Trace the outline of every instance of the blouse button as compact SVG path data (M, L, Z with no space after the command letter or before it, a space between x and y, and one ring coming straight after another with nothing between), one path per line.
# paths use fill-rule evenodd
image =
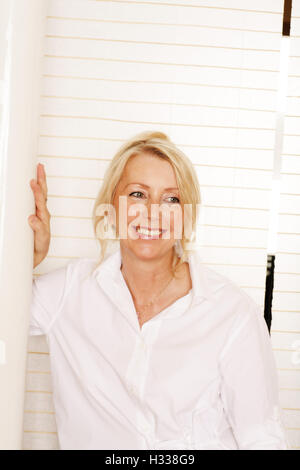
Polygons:
M129 385L128 389L131 394L133 395L137 395L138 393L138 392L137 388L133 385Z
M151 429L150 426L146 426L148 425L141 427L141 431L145 434L149 434L151 433Z

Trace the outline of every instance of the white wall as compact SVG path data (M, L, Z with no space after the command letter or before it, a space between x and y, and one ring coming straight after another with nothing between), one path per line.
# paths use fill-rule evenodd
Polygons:
M34 202L29 190L29 181L34 175L37 143L40 97L41 62L43 49L42 42L44 34L46 0L0 0L0 261L0 385L0 449L21 449L23 434L23 414L28 322L32 287L33 242L32 233L27 221L28 214L34 212Z
M91 213L95 197L101 184L105 168L122 142L142 130L157 129L166 132L194 163L201 184L203 204L201 226L199 233L203 260L210 266L232 278L263 307L276 119L276 101L279 71L283 0L219 0L209 1L199 0L160 2L133 1L51 0L48 14L41 111L38 161L44 163L48 178L48 204L51 215L52 240L48 256L35 271L39 275L66 264L73 258L97 255L98 249L93 236ZM44 337L31 337L29 343L24 432L24 448L58 448L52 397L50 366L47 344ZM290 340L298 335L284 331L300 330L298 316L283 316L280 325L275 317L274 346L281 384L281 400L289 435L294 447L300 447L300 409L297 394L300 374L290 363ZM290 279L297 291L295 260L291 255L286 261L288 267L280 271L291 271ZM283 294L281 308L275 298L275 309L289 310L292 296ZM297 217L290 218L290 232L297 232ZM297 153L296 139L290 141L290 153ZM291 171L296 171L296 158L289 157ZM290 244L282 237L282 251Z

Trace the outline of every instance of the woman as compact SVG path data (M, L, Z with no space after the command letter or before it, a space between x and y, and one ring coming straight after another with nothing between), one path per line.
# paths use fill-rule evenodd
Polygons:
M30 328L30 334L46 334L50 353L54 402L59 440L61 449L283 449L287 446L279 414L277 374L267 327L260 309L248 295L228 279L202 264L197 251L191 250L195 229L200 194L197 177L189 159L161 132L146 132L136 136L124 144L115 155L106 172L103 183L95 203L93 215L95 233L101 244L100 259L82 258L34 280ZM47 188L45 171L38 167L38 182L31 182L36 202L36 221L31 223L35 238L34 268L47 256L50 239L50 215L46 205ZM160 206L163 211L150 211Z

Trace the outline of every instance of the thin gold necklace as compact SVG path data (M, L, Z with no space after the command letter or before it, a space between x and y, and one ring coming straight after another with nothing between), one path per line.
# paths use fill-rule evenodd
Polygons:
M142 307L143 311L153 304L162 294L167 288L173 279L173 275L171 278L161 291L149 302L147 304L143 304ZM143 313L144 312L136 311L139 321L140 319L141 313Z

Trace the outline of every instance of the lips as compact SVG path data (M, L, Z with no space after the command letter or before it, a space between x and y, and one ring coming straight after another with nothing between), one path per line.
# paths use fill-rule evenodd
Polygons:
M150 232L151 231L151 227L139 226L134 226L134 228L135 230L139 228L147 230ZM164 230L160 228L158 229L152 229L157 231L158 230L162 232L162 233L166 231L164 228Z
M152 233L151 234L151 230L149 227L141 226L133 226L140 239L159 239L164 232L166 232L166 230L164 229L154 229ZM148 232L149 233L143 233L138 230L139 229L144 230Z

